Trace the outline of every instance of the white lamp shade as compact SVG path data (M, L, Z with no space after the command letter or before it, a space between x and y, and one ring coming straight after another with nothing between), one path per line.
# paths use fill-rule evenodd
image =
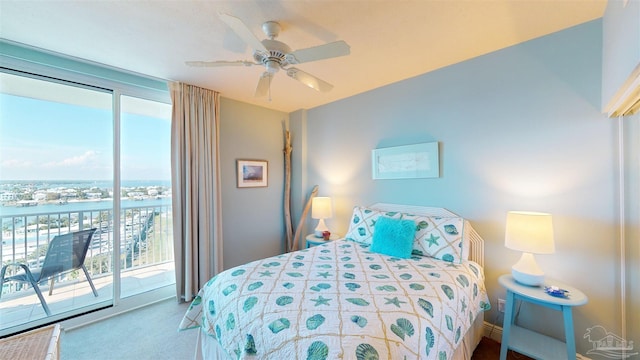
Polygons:
M551 254L555 252L552 218L551 214L534 212L509 211L507 215L505 238L505 246L510 249L534 254Z
M312 201L312 210L311 217L315 219L326 219L332 217L332 212L331 197L314 197Z

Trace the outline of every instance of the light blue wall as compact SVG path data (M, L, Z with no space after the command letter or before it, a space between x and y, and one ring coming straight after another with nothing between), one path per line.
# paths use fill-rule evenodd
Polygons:
M636 0L624 1L614 0L608 1L603 20L603 71L602 106L605 107L631 74L635 67L640 65L640 1Z
M228 268L284 252L283 191L284 182L283 133L283 123L288 122L288 114L236 101L221 97L220 112L220 156L222 180L222 190L224 257L224 268ZM236 188L236 159L268 160L268 187L252 188Z
M616 124L600 113L601 87L602 22L598 20L359 95L306 111L307 157L305 161L308 187L319 184L321 194L334 197L335 217L326 223L333 231L345 234L353 205L387 202L443 206L469 219L486 241L486 267L487 285L494 308L497 298L506 296L496 281L499 275L510 272L510 267L520 255L503 247L504 221L508 210L526 210L550 212L554 217L557 250L554 255L538 256L538 262L548 275L578 287L588 295L590 302L574 311L578 349L583 353L592 346L581 338L588 327L601 325L613 331L619 328L616 288L617 223ZM432 179L396 180L371 180L371 149L432 141L440 142L441 178ZM523 305L519 320L530 326L554 336L561 336L563 329L557 314ZM493 310L485 318L489 321L502 321Z

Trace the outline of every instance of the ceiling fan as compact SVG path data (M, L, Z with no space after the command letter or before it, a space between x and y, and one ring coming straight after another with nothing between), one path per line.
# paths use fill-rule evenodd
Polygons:
M260 78L255 93L256 98L270 93L270 84L273 77L280 69L284 70L288 76L317 91L326 92L331 90L334 86L327 82L297 68L290 66L292 65L342 56L350 55L350 47L345 41L337 41L313 47L293 51L288 45L276 39L281 29L280 24L274 21L268 21L262 24L262 29L268 38L260 41L240 19L227 14L219 14L220 19L226 24L244 41L253 48L253 61L244 60L230 61L189 61L185 63L189 66L198 67L243 66L263 65L265 69Z

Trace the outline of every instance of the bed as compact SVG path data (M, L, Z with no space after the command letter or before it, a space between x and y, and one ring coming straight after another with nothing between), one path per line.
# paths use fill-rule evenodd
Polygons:
M182 320L178 330L200 329L195 358L221 359L469 359L482 336L484 312L490 308L484 282L483 261L483 240L473 229L468 221L445 209L387 204L376 204L368 207L355 206L351 217L349 230L343 239L328 242L323 245L256 261L227 270L215 276L199 291Z

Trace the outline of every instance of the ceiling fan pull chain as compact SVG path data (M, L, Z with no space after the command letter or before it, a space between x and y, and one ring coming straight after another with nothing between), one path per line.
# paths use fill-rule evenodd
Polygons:
M271 82L272 76L273 75L269 74L269 80L268 78L269 84L268 91L269 97L268 95L268 100L270 103L272 99L271 96Z

